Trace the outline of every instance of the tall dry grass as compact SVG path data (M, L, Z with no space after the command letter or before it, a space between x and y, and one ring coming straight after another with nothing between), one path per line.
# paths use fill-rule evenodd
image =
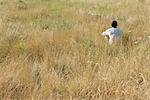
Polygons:
M62 0L58 1L52 0L11 0L13 1L5 0L0 0L0 78L0 99L3 100L74 100L149 100L150 98L150 53L149 24L149 0L125 0L121 1L117 0L109 0L105 1L99 0ZM117 19L121 28L123 29L124 33L121 42L110 46L100 34L103 31L108 28L112 19Z

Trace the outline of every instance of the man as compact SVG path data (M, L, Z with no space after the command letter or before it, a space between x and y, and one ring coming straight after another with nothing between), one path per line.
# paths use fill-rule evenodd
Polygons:
M111 44L115 41L121 40L120 39L122 34L122 30L119 28L117 28L117 24L118 26L117 21L113 20L115 21L112 21L112 28L107 29L106 31L102 33L103 37L104 35L106 39L107 38L109 42L109 44Z

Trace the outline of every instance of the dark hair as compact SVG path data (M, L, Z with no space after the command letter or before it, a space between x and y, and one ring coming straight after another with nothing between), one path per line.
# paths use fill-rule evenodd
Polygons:
M112 27L117 28L117 22L118 21L114 20L112 22Z

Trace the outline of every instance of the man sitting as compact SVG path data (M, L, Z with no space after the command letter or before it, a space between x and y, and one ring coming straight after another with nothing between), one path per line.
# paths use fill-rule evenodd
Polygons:
M106 31L101 34L106 37L108 39L109 43L110 44L111 44L115 41L121 40L120 39L122 34L122 30L119 28L117 28L117 21L113 20L115 21L112 21L112 28L107 29Z

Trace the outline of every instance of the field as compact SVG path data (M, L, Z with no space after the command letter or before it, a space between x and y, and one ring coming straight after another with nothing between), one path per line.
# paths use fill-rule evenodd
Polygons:
M150 0L0 0L0 100L150 100L150 26ZM117 44L109 45L108 43L100 33L109 28L113 19L115 19L119 22L119 27L123 29L123 33L122 40Z

